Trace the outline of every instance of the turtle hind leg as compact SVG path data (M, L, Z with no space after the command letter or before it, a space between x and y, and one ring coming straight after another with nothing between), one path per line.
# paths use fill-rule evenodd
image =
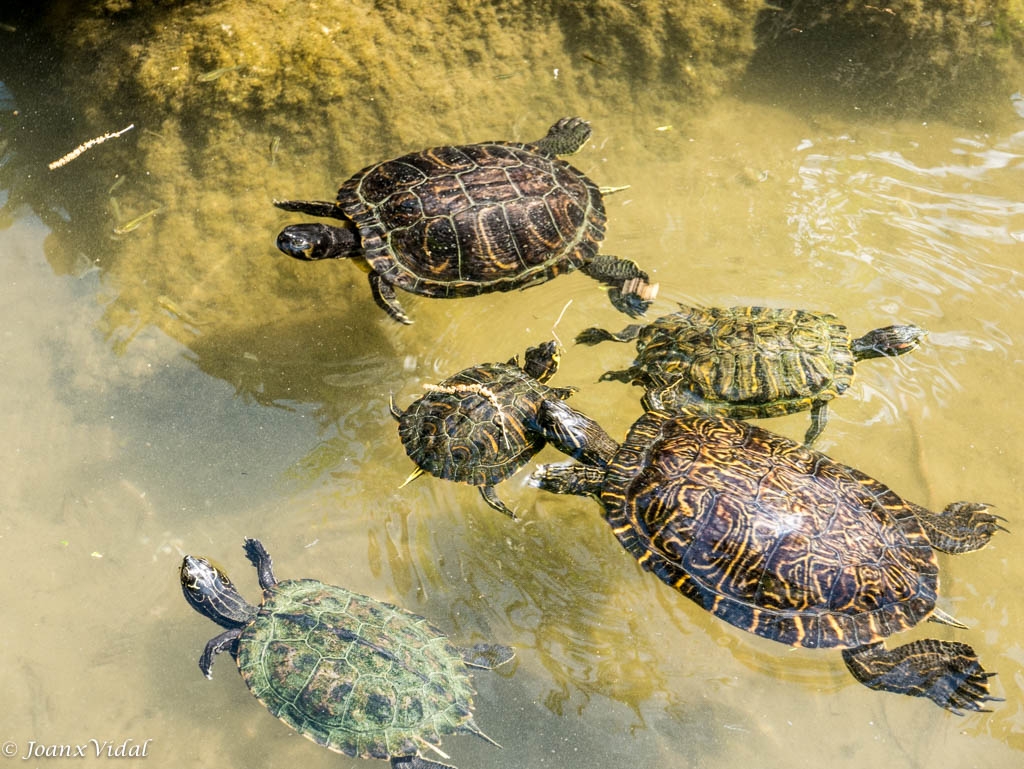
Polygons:
M511 647L499 644L482 643L459 649L464 663L468 666L481 669L494 669L511 661L515 655L515 651Z
M395 287L383 280L379 274L371 271L368 276L372 295L376 304L395 320L406 325L411 325L413 322L404 311L397 297Z
M583 273L609 287L609 299L615 308L631 317L639 317L647 311L657 293L658 284L650 284L648 275L634 261L599 253L580 268Z
M811 409L810 420L810 424L805 434L804 441L804 446L810 447L815 440L821 435L824 430L828 420L828 401L820 400L814 403Z
M584 146L591 136L591 128L589 122L579 117L565 117L556 122L549 130L545 137L533 143L542 153L551 156L572 154L578 151Z
M494 509L508 516L513 520L519 520L514 511L503 503L497 495L493 486L487 485L478 487L480 492L481 496L488 505Z
M938 514L916 505L912 506L916 517L924 529L932 546L941 551L953 554L970 552L984 547L997 530L1008 531L998 522L1006 519L988 512L988 504L961 501L952 503Z
M987 711L983 703L1001 700L988 694L988 679L995 674L987 672L982 668L972 647L965 644L925 638L888 651L881 642L843 651L843 658L852 675L861 683L872 689L915 696L927 697L940 706L958 715L962 715L964 711Z
M598 327L590 327L580 332L575 339L575 343L591 346L598 344L604 341L629 342L637 339L644 326L636 324L627 326L621 331L616 333L605 330Z

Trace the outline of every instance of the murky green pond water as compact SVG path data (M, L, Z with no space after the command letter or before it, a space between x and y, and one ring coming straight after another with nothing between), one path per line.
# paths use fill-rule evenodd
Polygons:
M225 331L219 300L182 268L151 260L126 270L123 237L158 238L157 248L173 254L195 234L142 225L119 239L121 269L96 267L110 227L66 228L59 243L35 210L7 198L21 174L47 172L0 160L0 203L8 204L0 238L0 573L5 585L0 739L14 764L57 766L59 759L20 762L33 741L38 744L146 744L146 766L369 766L322 750L267 715L223 656L207 682L195 666L203 645L217 630L182 601L176 573L183 552L212 556L253 601L259 595L254 573L240 551L243 536L259 536L274 556L279 577L314 577L388 600L428 617L458 640L510 643L517 662L499 673L478 673L478 724L505 748L498 750L469 736L446 739L444 747L458 767L1019 767L1024 757L1024 581L1020 340L1024 338L1024 121L1008 98L1001 123L984 131L935 122L850 122L728 97L694 114L628 114L628 105L573 105L594 123L594 140L572 161L601 184L631 184L609 200L606 251L637 259L662 284L652 316L672 311L677 301L707 305L766 304L834 311L858 334L893 322L914 323L930 330L924 346L901 359L865 362L852 389L836 403L820 448L934 510L958 498L992 502L1012 533L997 535L983 551L957 557L942 556L941 606L969 626L968 631L927 625L899 638L943 637L971 643L993 671L994 711L957 718L925 701L876 693L854 683L838 653L787 649L716 621L641 570L613 538L594 501L546 496L522 483L528 469L501 488L522 515L513 523L483 505L474 488L424 478L398 489L411 470L386 405L392 392L402 404L424 386L480 361L504 360L551 335L553 323L571 299L556 333L566 342L587 325L625 325L592 282L579 274L519 293L444 302L402 296L416 323L399 328L372 304L363 275L350 263L303 265L275 256L274 229L253 228L226 203L207 215L244 238L267 272L239 273L230 301L258 320L265 307L246 293L278 291L282 274L337 280L338 305L318 304L293 322L237 323ZM568 346L554 384L580 386L573 402L617 436L639 415L639 391L618 383L597 383L601 371L624 367L632 348ZM272 197L326 197L339 180L323 168L293 176L285 189L253 180L252 207L268 207ZM486 124L505 126L508 139L538 137L560 114L524 114L513 99ZM90 176L85 156L74 175L51 175L69 196L104 198L112 180ZM135 326L110 316L117 299L152 281L164 299L128 309ZM799 438L806 428L806 413L769 423L777 431ZM215 234L204 257L222 263L230 284L232 254L219 252ZM388 146L389 153L443 142L447 137L425 134L412 146ZM44 136L21 144L57 157ZM156 316L183 330L169 335Z

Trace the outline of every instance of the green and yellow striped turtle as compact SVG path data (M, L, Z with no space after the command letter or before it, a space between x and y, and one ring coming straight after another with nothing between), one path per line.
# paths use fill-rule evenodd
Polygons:
M894 325L877 329L855 339L835 315L795 309L749 306L700 308L681 306L680 311L658 318L647 326L632 325L615 334L599 328L586 329L577 336L578 343L593 344L608 340L624 342L636 340L637 356L630 369L606 372L601 379L625 381L643 386L647 391L644 401L645 408L675 410L692 408L741 419L770 417L811 410L811 422L804 439L809 446L821 433L826 425L828 401L845 392L853 382L855 362L870 358L902 355L916 348L925 332L914 325Z
M249 605L222 571L205 559L186 555L180 569L180 581L187 602L197 611L227 629L207 643L198 666L209 679L215 655L228 649L235 657L243 680L269 711L304 736L329 749L354 757L390 759L393 769L452 769L446 764L423 758L420 749L429 748L446 757L437 747L445 734L472 733L494 743L473 722L473 690L466 667L491 668L511 660L514 651L506 646L483 644L465 650L456 647L424 618L387 603L311 579L276 581L269 554L257 539L245 539L245 552L257 570L264 597L261 606Z

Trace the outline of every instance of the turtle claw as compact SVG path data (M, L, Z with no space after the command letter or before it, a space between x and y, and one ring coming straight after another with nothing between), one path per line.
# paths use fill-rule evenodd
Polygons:
M991 506L985 503L960 501L949 504L941 513L934 513L921 508L916 509L918 518L926 532L933 547L944 552L956 554L977 550L985 546L996 531L1009 531L999 522L1007 520L1001 516L988 512Z
M929 698L939 706L957 715L964 715L965 711L983 712L985 703L1000 700L989 694L988 681L994 674L983 669L973 648L966 644L934 639L924 639L901 646L889 651L880 642L857 648L844 650L843 656L848 668L857 680L872 689Z
M492 508L506 515L514 521L520 520L513 509L508 507L497 495L493 486L480 486L479 489L483 500Z

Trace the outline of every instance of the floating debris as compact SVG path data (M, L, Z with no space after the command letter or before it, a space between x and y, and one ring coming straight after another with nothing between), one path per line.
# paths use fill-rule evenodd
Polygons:
M555 330L563 318L570 305L571 305L573 300L569 299L563 307L557 318L551 328L551 334L555 340L559 348L565 349L562 343Z
M127 177L122 174L118 174L115 180L106 193L111 196L125 181Z
M205 83L212 82L231 72L239 70L242 66L241 64L235 64L237 65L228 66L215 69L214 70L199 74L196 78L196 82Z
M69 163L91 148L108 140L119 137L134 128L134 124L130 124L125 128L119 131L112 133L107 133L83 143L69 153L48 165L49 169L53 170Z
M672 130L673 126L669 124L663 125L655 127L654 131L662 132L666 132Z
M118 235L123 235L131 232L139 227L142 223L156 214L163 208L157 207L138 216L122 225L114 227L114 233Z

